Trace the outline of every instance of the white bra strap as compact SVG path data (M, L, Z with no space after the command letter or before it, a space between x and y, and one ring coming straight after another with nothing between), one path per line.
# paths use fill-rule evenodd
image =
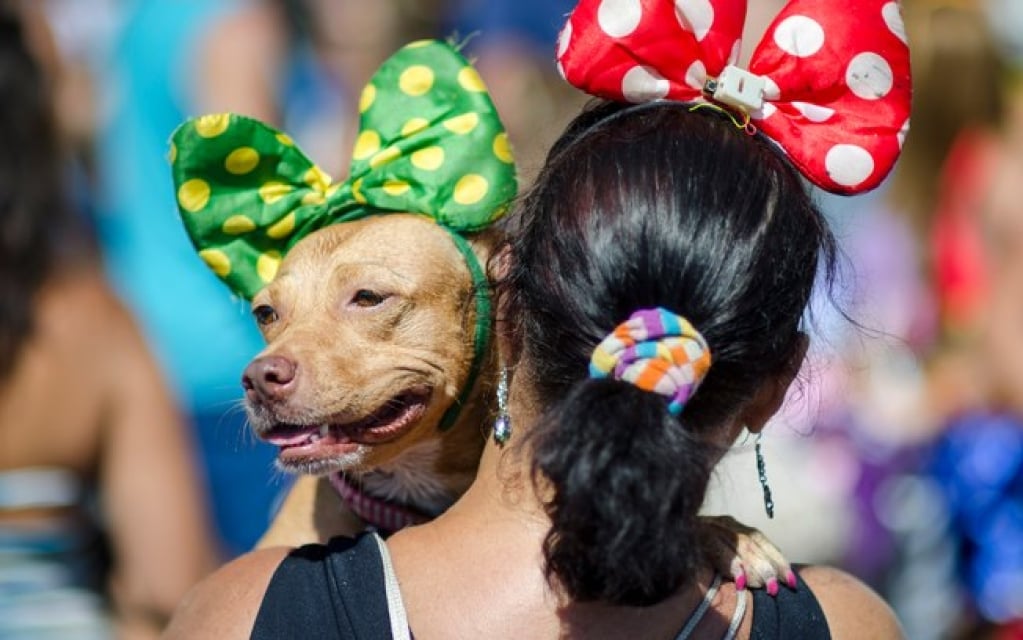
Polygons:
M406 612L401 596L399 585L386 544L378 534L372 533L379 549L385 581L385 590L387 599L391 629L391 637L395 640L412 640Z
M715 574L714 580L697 609L693 612L682 629L676 637L676 640L684 640L690 636L700 622L716 596L722 580L720 574Z
M730 625L723 639L724 640L734 640L734 639L743 620L747 606L747 591L743 590L742 591L736 590L736 607L732 617Z

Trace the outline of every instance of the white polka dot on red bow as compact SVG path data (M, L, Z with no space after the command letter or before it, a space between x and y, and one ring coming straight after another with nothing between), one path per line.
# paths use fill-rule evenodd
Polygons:
M835 110L830 108L811 103L795 101L790 104L809 121L819 123L825 122L835 114Z
M693 33L698 41L703 41L712 28L714 21L714 8L709 0L674 0L676 15L682 27Z
M787 17L777 25L774 31L774 40L778 47L789 54L798 57L808 57L817 53L825 43L825 32L819 23L814 19L800 15Z
M893 85L893 73L891 67L883 57L873 52L864 52L855 56L848 65L845 76L846 83L851 91L857 96L866 100L876 100L886 97Z
M624 75L622 82L622 93L628 101L637 103L651 101L664 98L669 90L669 82L659 73L651 67L643 66L635 66Z
M910 121L911 120L907 119L900 128L897 134L897 138L900 150L904 144L910 128Z
M908 42L904 23L899 6L897 2L887 2L882 9L882 16L885 23L889 30L900 40L906 45Z
M605 34L613 38L622 38L634 32L639 25L643 17L643 8L640 0L601 0L597 14L599 26Z
M560 33L558 38L557 57L560 59L566 52L570 46L572 35L572 25L571 21L567 21Z
M688 68L686 72L685 79L687 85L697 91L701 91L705 85L708 78L708 74L705 66L702 61L696 60Z
M742 43L741 39L737 39L733 45L730 53L726 62L730 65L737 65L741 54L741 49Z
M825 156L825 165L829 175L837 184L847 187L854 187L860 184L870 177L874 170L875 166L874 158L870 152L860 146L849 144L839 144L832 147Z

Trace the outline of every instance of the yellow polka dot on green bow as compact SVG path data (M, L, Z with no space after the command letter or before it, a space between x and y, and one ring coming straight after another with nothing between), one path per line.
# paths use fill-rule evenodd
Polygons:
M360 129L353 150L349 174L345 182L335 183L296 146L291 138L256 120L235 114L206 115L185 122L173 133L171 161L178 206L183 222L202 260L239 295L249 299L272 279L283 256L299 239L326 225L391 211L426 214L454 233L480 231L500 217L517 190L515 168L503 126L477 72L451 45L433 40L410 43L384 62L360 95Z

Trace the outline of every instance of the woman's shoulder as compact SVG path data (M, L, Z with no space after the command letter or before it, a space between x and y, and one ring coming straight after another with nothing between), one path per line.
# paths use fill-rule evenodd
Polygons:
M868 638L900 640L905 636L891 607L878 595L858 579L838 569L825 566L808 566L800 569L800 576L812 591L825 615L833 640Z
M268 611L273 624L280 624L277 607L284 605L286 612L284 617L294 622L313 620L318 612L322 612L333 606L332 594L326 580L333 567L327 567L343 558L352 561L357 555L362 564L369 563L378 569L380 556L373 535L361 534L355 538L340 536L333 538L326 544L308 544L296 548L280 546L254 550L230 561L193 588L180 604L164 637L170 640L200 637L216 637L220 640L236 638L249 638L269 593L273 602ZM275 637L276 633L267 636L264 628L261 637ZM363 586L371 583L358 577ZM352 570L359 563L349 563Z
M203 637L216 637L222 640L234 638L249 638L255 620L266 591L277 568L293 549L285 547L270 547L249 552L227 563L192 588L182 601L174 615L164 637L170 640Z

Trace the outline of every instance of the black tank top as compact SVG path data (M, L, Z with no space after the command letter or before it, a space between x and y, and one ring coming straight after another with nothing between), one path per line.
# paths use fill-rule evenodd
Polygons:
M371 534L362 534L355 539L342 537L333 539L326 545L308 545L291 552L276 570L259 609L251 636L253 640L319 639L326 640L387 640L392 637L384 584L385 578L378 547ZM760 590L753 591L753 616L751 640L780 640L784 637L805 640L831 640L830 632L819 604L807 585L800 580L795 590L781 589L775 598Z

